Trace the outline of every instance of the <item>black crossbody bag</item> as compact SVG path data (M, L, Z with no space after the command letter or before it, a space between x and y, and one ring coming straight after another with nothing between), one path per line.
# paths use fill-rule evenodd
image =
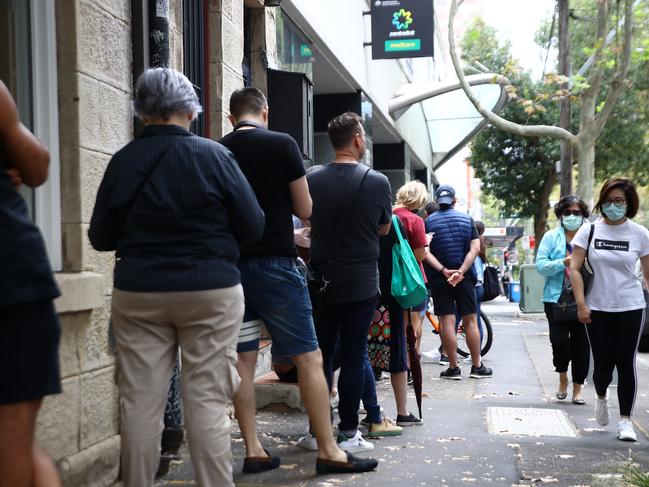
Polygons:
M571 285L564 280L564 285L560 296L558 302L553 304L553 321L557 323L575 322L578 321L578 316L577 305ZM589 248L594 234L594 225L591 224L584 262L580 271L584 284L584 295L588 294L594 273L592 267L588 261Z

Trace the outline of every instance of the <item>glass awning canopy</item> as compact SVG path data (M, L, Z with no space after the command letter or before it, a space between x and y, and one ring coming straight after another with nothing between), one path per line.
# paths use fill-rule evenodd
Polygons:
M420 102L427 123L430 142L433 152L433 170L437 169L447 161L468 143L487 124L487 120L477 111L457 81L452 83L442 84L412 84L404 86L389 103L389 114L396 120ZM479 74L465 77L475 95L485 107L497 114L507 102L507 93L504 87L510 83L506 78L493 74Z

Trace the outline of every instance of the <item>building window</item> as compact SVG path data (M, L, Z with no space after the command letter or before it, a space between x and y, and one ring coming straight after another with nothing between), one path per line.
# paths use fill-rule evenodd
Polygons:
M283 10L277 9L276 25L277 45L277 52L279 68L284 71L299 72L307 75L310 80L313 80L313 66L314 58L312 49L312 45L307 38Z
M208 111L208 107L205 107L204 80L204 9L203 0L183 0L183 38L184 50L183 54L184 64L184 73L194 85L201 104L204 108L204 112L200 114L192 124L192 130L196 135L205 136L205 111Z
M55 21L54 0L0 0L0 77L7 86L15 99L22 122L40 139L48 146L51 156L48 182L34 190L25 187L20 190L27 202L31 218L36 222L42 231L54 270L61 270L61 237L59 159L58 102Z

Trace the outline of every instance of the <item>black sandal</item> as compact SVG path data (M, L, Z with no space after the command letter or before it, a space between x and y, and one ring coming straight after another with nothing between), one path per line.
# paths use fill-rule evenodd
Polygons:
M368 472L375 469L378 465L378 460L370 458L362 458L356 457L349 452L345 452L347 456L347 461L345 462L335 461L326 459L318 458L316 462L316 474L359 473Z

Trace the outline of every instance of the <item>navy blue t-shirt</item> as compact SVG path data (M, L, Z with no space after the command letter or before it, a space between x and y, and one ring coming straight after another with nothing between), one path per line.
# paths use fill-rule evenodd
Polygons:
M0 308L21 304L55 298L61 294L56 285L41 233L34 223L29 218L27 206L23 198L14 187L0 159Z

